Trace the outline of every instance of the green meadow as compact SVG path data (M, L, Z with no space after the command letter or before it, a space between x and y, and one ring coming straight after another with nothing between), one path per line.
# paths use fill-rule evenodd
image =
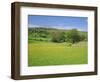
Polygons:
M68 30L58 29L49 28L41 27L35 28L35 27L33 28L29 28L28 31L28 66L40 66L57 65L69 65L82 64L86 64L88 63L87 44L87 32L82 31L78 31L77 29Z
M40 41L36 42L38 41L33 42L35 41L31 42L33 41L29 42L28 47L28 66L41 66L56 65L65 65L80 64L86 64L88 63L87 56L88 58L87 54L88 56L87 51L87 43L86 41L82 41L71 45L68 44L70 43L65 42L61 43L47 42L42 42Z

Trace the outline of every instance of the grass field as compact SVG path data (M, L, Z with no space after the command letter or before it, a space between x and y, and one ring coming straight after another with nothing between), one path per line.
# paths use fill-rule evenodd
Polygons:
M56 65L63 65L78 64L86 64L88 63L87 56L88 58L87 54L88 56L87 51L87 42L81 42L71 45L73 46L67 46L69 45L65 42L66 43L61 43L45 42L31 42L29 43L28 44L28 65L31 66L41 66Z

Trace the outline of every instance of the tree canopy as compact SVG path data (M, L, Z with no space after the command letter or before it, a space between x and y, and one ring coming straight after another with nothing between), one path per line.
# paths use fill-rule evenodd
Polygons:
M28 35L29 33L29 37L27 37L31 40L38 41L48 41L60 43L65 42L69 42L73 44L77 42L85 40L84 41L88 40L87 39L87 32L78 31L77 29L65 30L59 29L45 28L31 28L27 31L29 31Z

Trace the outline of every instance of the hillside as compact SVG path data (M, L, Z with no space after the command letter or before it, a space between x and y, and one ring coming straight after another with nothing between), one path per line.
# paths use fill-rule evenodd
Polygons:
M32 28L28 28L28 38L29 42L40 41L51 41L52 37L52 36L59 35L64 35L62 36L67 37L67 33L71 30L61 29L51 28L47 27L49 28L45 27L34 27ZM87 32L82 31L78 31L79 34L83 36L87 39Z

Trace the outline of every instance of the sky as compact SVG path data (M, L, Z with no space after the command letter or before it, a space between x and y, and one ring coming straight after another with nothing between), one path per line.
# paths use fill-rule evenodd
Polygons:
M30 28L34 28L35 27L42 26L40 27L45 26L46 28L50 28L51 26L51 28L62 29L76 29L80 31L87 31L88 24L87 20L89 19L86 17L78 17L64 16L50 16L36 15L29 15L28 18L28 27Z

